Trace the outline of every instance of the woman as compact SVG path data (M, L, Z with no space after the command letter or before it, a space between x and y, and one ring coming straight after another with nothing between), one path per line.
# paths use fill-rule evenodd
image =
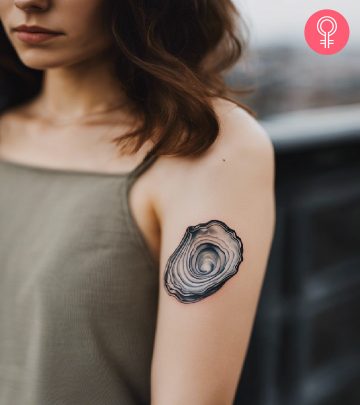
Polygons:
M135 0L1 0L0 5L1 31L0 204L0 405L113 404L131 405L232 404L247 348L272 239L274 223L274 153L270 139L248 108L230 98L221 74L239 59L244 49L243 33L236 34L236 10L229 0L152 1Z

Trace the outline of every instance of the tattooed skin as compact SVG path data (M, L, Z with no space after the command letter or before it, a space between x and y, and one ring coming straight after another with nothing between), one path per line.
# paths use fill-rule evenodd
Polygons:
M201 300L211 295L221 288L225 282L237 273L240 264L243 260L243 243L234 230L230 228L223 222L219 220L212 220L193 226L187 227L185 234L180 243L167 262L164 277L164 281L165 287L169 295L173 296L182 303L193 303Z

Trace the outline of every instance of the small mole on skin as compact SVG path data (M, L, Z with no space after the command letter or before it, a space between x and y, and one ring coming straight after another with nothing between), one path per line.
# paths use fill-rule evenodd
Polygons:
M227 160L223 159L221 160L225 162Z

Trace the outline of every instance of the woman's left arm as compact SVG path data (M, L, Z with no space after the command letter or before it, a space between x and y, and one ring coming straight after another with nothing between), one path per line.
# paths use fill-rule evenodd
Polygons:
M275 200L274 191L275 163L273 146L265 130L251 118L245 124L235 119L232 127L224 130L246 130L246 136L235 137L224 133L218 146L201 167L186 178L176 194L171 196L162 217L159 287L159 300L158 317L151 373L151 405L232 405L247 349L272 242L275 224Z

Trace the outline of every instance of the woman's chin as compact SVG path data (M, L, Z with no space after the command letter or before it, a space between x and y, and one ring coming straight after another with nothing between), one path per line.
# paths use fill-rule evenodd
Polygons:
M60 67L64 65L64 63L58 59L51 58L47 59L44 55L44 52L39 52L35 50L28 51L22 52L18 55L23 64L29 68L39 70L43 70ZM38 55L35 54L38 53Z

